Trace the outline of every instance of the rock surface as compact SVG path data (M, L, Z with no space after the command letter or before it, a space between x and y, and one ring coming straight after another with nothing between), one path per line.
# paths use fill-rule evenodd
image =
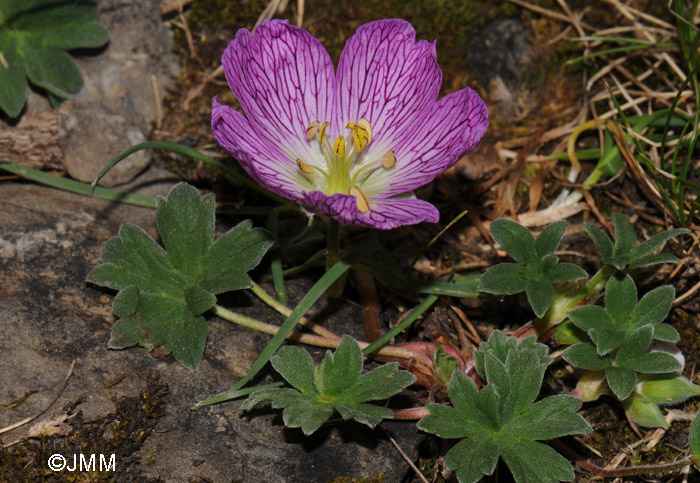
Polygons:
M505 119L513 115L517 108L518 98L522 84L524 75L533 69L533 49L527 38L528 32L519 20L510 18L492 20L470 41L467 55L474 71L478 75L480 83L489 88L489 97L496 105L500 116Z
M79 56L76 60L82 71L85 83L83 90L59 108L59 143L63 151L67 171L73 178L83 181L92 181L112 157L134 144L145 141L153 123L159 114L156 99L164 94L164 90L177 70L177 59L172 50L172 33L161 17L161 0L99 0L100 22L109 30L110 40L100 55ZM124 160L101 181L103 186L112 186L129 182L149 164L151 158L149 152L141 151Z
M242 416L238 412L240 400L192 411L191 407L203 398L228 388L245 374L270 337L213 318L209 323L209 339L200 369L193 374L157 349L150 353L138 347L115 352L106 348L114 318L111 307L114 293L85 283L86 274L97 264L102 247L124 222L135 223L156 237L155 213L150 210L100 201L29 184L5 182L0 185L0 365L0 405L15 401L31 390L38 390L14 409L0 411L0 429L34 414L53 399L73 360L76 366L57 402L34 423L49 420L64 413L62 407L82 394L84 399L76 405L83 421L110 421L103 431L107 434L119 423L120 415L114 415L116 399L147 397L153 376L169 389L162 399L165 411L137 450L117 460L116 481L166 481L327 482L338 476L365 478L383 473L385 482L401 481L410 471L382 430L349 423L326 427L307 439L296 429L284 429L279 411L261 410ZM344 303L339 310L320 300L318 307L324 325L359 336L360 309ZM417 430L414 422L383 423L411 458L416 458L418 445L426 436ZM281 317L241 291L225 303L237 303L239 311L262 320L281 322ZM304 280L290 284L290 299L296 303L312 283ZM53 448L52 441L77 439L79 428L74 425L67 436L56 436L35 444ZM24 436L26 426L1 436L6 444ZM46 470L46 461L33 460L23 471ZM148 182L148 188L164 194L171 185ZM3 450L0 444L0 482L2 477Z

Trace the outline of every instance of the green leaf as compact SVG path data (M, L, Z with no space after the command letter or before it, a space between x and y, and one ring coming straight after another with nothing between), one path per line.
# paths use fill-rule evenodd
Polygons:
M582 268L570 263L558 263L552 270L547 273L549 280L554 283L560 283L573 281L582 279L588 276L587 272Z
M496 330L489 339L488 347L483 345L480 349L493 349L481 353L488 383L479 391L473 381L460 371L453 372L448 394L454 408L433 404L426 406L430 414L419 421L418 428L445 438L457 438L461 439L445 456L445 467L455 470L459 482L475 482L494 471L499 457L507 464L517 482L552 482L573 479L573 470L569 462L551 448L535 441L542 439L550 439L568 435L589 433L591 429L584 419L575 412L581 407L581 401L569 396L552 396L532 405L540 387L546 365L539 350L520 346L513 347L512 338L507 338Z
M537 317L542 317L549 307L554 299L555 291L552 283L546 280L534 280L532 279L527 281L526 292L528 301L533 311Z
M495 330L490 335L487 341L481 343L478 350L474 352L475 367L478 373L482 378L486 378L485 369L485 356L488 354L495 356L501 363L506 364L508 355L513 349L522 350L532 350L538 357L540 363L547 364L551 361L548 356L548 349L546 345L536 342L536 336L529 336L518 344L517 338L512 336L507 336L499 330Z
M657 254L645 256L628 263L626 268L630 270L649 266L653 265L667 263L676 264L680 261L678 258L670 254L662 253Z
M636 260L650 255L671 239L679 235L691 233L690 229L684 228L677 228L679 229L665 230L653 236L639 245L636 246L633 251L633 256Z
M490 232L495 241L517 262L522 265L528 265L537 263L538 259L535 246L535 239L528 229L513 221L505 219L497 219L492 222L490 226Z
M700 419L697 418L697 413L690 426L689 435L689 446L696 465L700 458Z
M46 91L52 101L66 98L79 91L83 84L82 75L69 55L61 49L84 47L97 47L108 41L108 32L97 20L97 8L94 1L87 0L2 0L0 4L0 49L5 61L0 63L0 107L11 116L17 116L21 111L26 96L26 78Z
M87 281L121 291L115 298L113 309L120 318L113 328L109 348L123 348L139 344L147 348L163 345L165 354L173 353L174 358L192 371L199 366L207 337L207 327L203 314L216 303L216 294L249 286L251 282L245 272L256 266L272 243L271 237L262 229L251 229L251 222L242 222L212 244L214 232L214 200L212 194L200 198L196 189L181 182L171 190L166 199L157 199L157 215L159 228L168 251L163 249L140 228L127 224L120 227L119 236L108 241L103 250L101 258L102 264L91 271Z
M666 421L658 405L649 398L642 394L635 391L628 398L624 400L623 405L626 414L637 424L646 427L660 427L666 429L670 426Z
M664 321L669 313L675 297L675 289L671 286L661 286L649 292L639 301L632 314L632 326L637 327L641 327L648 324L656 324Z
M637 391L643 394L653 402L659 404L676 404L682 402L691 397L700 395L700 386L694 384L684 376L675 374L652 374L641 376Z
M653 337L653 327L649 325L640 328L634 331L620 347L615 360L617 365L631 365L631 361L635 361L644 354L651 344ZM630 360L630 364L626 363Z
M275 370L283 376L288 383L301 392L307 394L312 394L316 393L314 381L315 367L312 359L309 353L305 350L299 347L291 346L285 346L280 349L277 354L271 357L270 361Z
M631 277L623 273L619 273L609 279L606 288L604 300L606 309L612 320L616 329L624 329L628 327L631 315L635 307L637 300L637 294L635 285Z
M0 52L5 62L6 66L0 62L0 108L7 113L9 117L14 117L18 116L24 106L27 86L26 79L26 73L20 57L18 56L17 41L15 37L0 30Z
M602 307L588 305L588 306L577 307L569 311L567 315L576 326L585 331L589 331L592 329L599 331L612 327L612 320L606 311Z
M26 37L20 44L24 59L24 65L29 79L32 83L49 91L59 97L66 98L80 90L83 84L82 76L77 66L67 53L57 48L44 46L33 37Z
M567 348L562 355L562 356L567 362L576 367L589 370L601 370L610 367L612 364L610 357L600 357L593 346L593 345L586 343L580 343Z
M479 283L478 290L482 292L501 295L510 295L519 293L525 291L528 279L529 270L521 265L510 263L503 263L490 267L481 277Z
M553 336L559 345L571 345L583 342L588 342L590 339L586 332L578 327L570 320L567 320L558 325L556 331Z
M624 363L621 362L620 365L634 370L640 373L647 373L651 374L658 373L669 373L681 369L681 365L679 361L670 354L663 352L652 352L643 355L633 360L624 361Z
M286 346L280 349L271 359L272 366L296 389L263 389L253 392L242 406L243 411L269 403L275 408L284 408L283 418L287 426L301 428L305 435L313 434L336 410L344 419L352 419L372 427L385 418L393 418L393 412L386 408L362 403L369 401L389 398L414 382L416 378L408 372L399 370L398 363L385 364L361 376L363 362L362 353L356 341L346 334L341 340L335 353L328 351L319 367L315 368L308 352L302 348Z
M552 255L559 245L563 236L569 225L567 221L562 220L551 224L544 229L535 242L535 247L537 255L540 260Z
M595 344L599 355L604 355L619 347L638 329L645 326L649 326L653 338L674 342L678 339L678 334L672 327L661 323L669 313L673 300L675 292L671 286L663 286L649 292L637 303L637 294L633 279L628 275L620 272L608 280L604 299L606 310L596 306L587 306L574 308L567 313L570 319L580 328L586 331Z
M584 229L592 239L598 248L603 264L615 266L618 270L638 268L661 263L678 263L678 259L672 255L664 254L651 255L652 253L673 237L690 232L686 228L670 230L659 233L643 243L636 245L636 234L633 226L624 215L614 212L612 216L615 232L615 241L614 245L603 231L589 223L584 223Z
M559 264L558 258L553 253L559 244L568 223L563 221L552 224L543 231L537 240L526 228L510 220L500 219L491 223L491 231L493 238L519 263L515 264L500 264L492 267L484 273L479 282L479 290L486 293L503 294L515 294L524 291L533 310L538 317L542 317L550 306L555 294L554 284L568 282L587 277L586 271L569 263Z
M628 254L634 247L636 239L636 233L633 226L627 217L619 213L613 213L612 216L615 233L615 242L613 250L613 257Z
M605 263L609 263L608 260L612 259L613 250L613 246L612 242L606 233L596 226L590 223L584 223L583 228L590 237L598 249L601 259Z
M654 324L654 339L656 339L673 343L677 342L680 338L680 336L676 329L671 326L667 324Z
M634 388L636 381L635 371L624 367L610 367L605 370L606 375L606 379L610 388L619 400L623 400L627 398Z

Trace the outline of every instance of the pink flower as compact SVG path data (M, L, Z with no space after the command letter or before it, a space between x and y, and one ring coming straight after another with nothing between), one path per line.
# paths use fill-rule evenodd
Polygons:
M240 29L222 57L226 78L245 115L213 99L212 130L216 141L236 158L249 175L265 188L295 202L311 206L343 223L385 229L424 221L437 222L440 214L432 204L415 198L411 191L428 183L477 145L488 125L488 111L482 99L468 87L437 100L442 77L436 58L435 43L415 40L415 31L408 22L398 19L376 21L360 26L346 44L335 73L330 56L319 41L305 30L278 20L266 21L251 34L247 29Z

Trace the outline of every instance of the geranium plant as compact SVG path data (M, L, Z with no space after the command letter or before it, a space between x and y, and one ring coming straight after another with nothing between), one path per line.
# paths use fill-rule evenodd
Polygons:
M517 482L573 480L573 465L544 441L592 431L578 411L583 404L607 393L614 396L637 425L668 427L660 408L700 393L700 388L679 374L685 364L674 345L679 335L666 321L675 293L671 287L658 287L639 297L633 277L637 269L655 264L678 262L672 255L654 253L666 242L689 231L684 229L664 231L639 244L630 220L614 213L615 242L590 222L583 227L600 251L601 267L591 278L580 266L560 261L556 253L569 225L563 220L546 227L537 237L513 220L493 220L491 235L515 262L494 265L480 277L481 293L507 295L524 293L535 317L528 331L567 348L562 359L580 370L577 388L568 394L539 396L550 361L549 348L533 336L517 338L496 330L472 353L442 342L389 343L442 295L475 296L456 289L453 281L413 281L378 243L363 244L341 257L337 245L340 224L386 229L440 218L434 205L415 198L411 191L431 181L477 145L488 123L485 103L468 87L437 100L441 77L433 44L417 39L408 21L380 20L359 27L346 44L336 71L325 48L309 33L284 21L266 21L252 33L241 29L223 54L227 82L242 107L242 113L213 100L212 128L215 139L232 154L255 182L276 195L297 203L303 210L330 218L327 270L293 309L269 294L246 274L264 257L276 236L243 221L214 241L214 198L181 183L155 205L164 249L137 227L125 225L103 250L102 263L89 275L89 281L119 290L113 308L119 317L109 347L164 345L186 368L197 369L206 342L206 313L273 335L246 376L227 391L200 402L197 407L249 396L240 408L247 412L265 404L281 410L284 423L309 435L323 426L333 414L373 427L386 418L415 419L420 430L459 441L445 452L444 464L463 482L473 482L492 473L501 458ZM337 334L303 317L316 300L336 284L351 267L367 274L381 274L401 289L430 294L408 317L370 343ZM215 304L217 294L245 288L287 317L281 325L268 324ZM412 384L426 387L417 407L394 409L388 400ZM319 363L303 348L284 344L286 338L330 349ZM269 361L280 377L254 387L245 387ZM280 260L270 266L278 288L285 287ZM693 423L692 448L698 452L698 423ZM374 358L379 364L364 375L365 358ZM687 459L653 470L660 471L691 462ZM279 211L274 211L269 224L275 233ZM594 297L604 290L603 308ZM383 253L381 264L370 257Z

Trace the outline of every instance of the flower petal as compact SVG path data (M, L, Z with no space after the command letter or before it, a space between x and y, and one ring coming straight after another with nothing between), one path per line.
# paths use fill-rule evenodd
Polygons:
M423 110L437 99L441 83L442 73L437 63L435 45L424 40L416 42L415 31L409 22L399 19L378 20L361 26L352 37L348 40L340 57L337 76L336 105L336 128L342 130L348 122L356 122L364 117L370 121L374 137L371 145L383 145L399 136L401 132L413 123Z
M214 97L212 103L212 132L215 140L231 154L257 183L269 190L289 199L299 200L303 191L313 188L299 172L296 165L278 149L276 145L259 135L245 116L231 108L218 102L218 98Z
M439 219L439 212L432 204L418 199L410 198L372 199L370 203L370 210L365 213L358 211L356 197L339 193L329 196L319 191L306 192L306 196L299 202L311 205L320 211L329 215L341 223L387 230L406 225L415 224L425 221L436 223Z
M257 133L276 143L293 160L308 150L308 144L305 138L305 130L313 120L331 120L335 78L333 64L329 55L320 42L305 30L291 25L285 20L266 20L256 28L254 37L248 29L240 29L224 53L222 61L229 86L241 105L246 116Z
M428 183L441 173L456 163L461 157L474 149L481 139L488 125L488 110L483 100L471 88L465 88L444 97L429 107L395 146L396 165L392 168L375 173L363 187L369 197L380 192L384 197L411 191Z

